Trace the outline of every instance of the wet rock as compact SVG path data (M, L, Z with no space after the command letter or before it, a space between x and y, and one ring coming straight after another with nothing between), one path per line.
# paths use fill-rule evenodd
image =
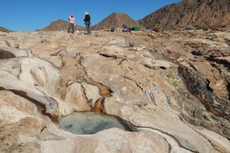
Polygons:
M101 98L97 100L93 108L92 109L93 113L94 112L104 113L105 112L104 109L104 102L105 98Z

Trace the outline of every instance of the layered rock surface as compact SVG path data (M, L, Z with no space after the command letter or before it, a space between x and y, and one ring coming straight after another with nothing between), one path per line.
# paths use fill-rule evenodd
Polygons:
M131 33L112 33L100 32L96 35L74 35L62 32L32 32L28 33L22 32L12 32L0 37L1 55L8 53L13 56L0 56L0 110L0 152L7 152L111 152L149 152L191 152L228 153L230 149L230 112L229 89L230 80L229 69L229 46L226 41L230 36L228 32L210 31L167 31L156 33L135 32ZM96 111L120 117L135 128L136 132L125 131L115 128L104 130L92 135L78 135L62 130L59 125L58 117L66 116L76 111Z

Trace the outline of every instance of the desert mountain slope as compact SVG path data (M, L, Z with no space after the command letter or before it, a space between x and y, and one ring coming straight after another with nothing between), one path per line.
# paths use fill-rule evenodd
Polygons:
M0 26L0 31L5 32L14 32L11 30L9 30L5 28Z
M52 23L48 26L42 29L42 30L49 31L55 31L68 30L69 23L67 21L60 19L59 20L51 22ZM85 30L85 27L82 27L78 25L75 25L74 27L75 29L73 30Z
M168 5L156 11L140 20L137 22L145 27L152 28L154 27L159 28L171 29L175 27L197 26L198 27L219 26L223 26L230 25L230 1L228 0L182 0L184 1L178 3L174 3L170 5Z
M118 13L114 12L93 27L93 30L109 29L114 28L122 28L123 23L124 24L126 24L130 27L139 27L139 24L127 15L128 14L122 13Z

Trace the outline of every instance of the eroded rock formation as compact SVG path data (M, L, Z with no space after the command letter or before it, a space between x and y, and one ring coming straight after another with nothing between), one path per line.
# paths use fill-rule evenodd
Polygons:
M228 153L230 149L230 115L229 86L230 82L229 67L229 46L226 40L230 39L229 31L224 30L220 31L193 31L167 31L156 33L135 32L129 33L116 33L98 32L98 35L74 35L62 32L20 32L16 33L12 32L0 37L0 45L1 51L6 51L14 55L0 60L0 152L94 152L152 152L189 152ZM60 128L57 117L66 116L76 111L94 111L116 116L121 118L126 122L136 128L136 132L125 131L115 128L104 130L92 135L78 135L67 132Z

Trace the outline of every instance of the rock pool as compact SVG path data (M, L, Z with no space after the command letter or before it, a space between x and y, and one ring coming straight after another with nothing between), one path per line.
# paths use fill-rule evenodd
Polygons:
M59 123L62 129L63 129L66 131L68 131L75 134L94 134L100 131L107 129L116 127L126 131L134 131L132 127L126 123L120 118L115 116L108 115L100 113L92 112L73 112L73 113L67 116L59 118Z

